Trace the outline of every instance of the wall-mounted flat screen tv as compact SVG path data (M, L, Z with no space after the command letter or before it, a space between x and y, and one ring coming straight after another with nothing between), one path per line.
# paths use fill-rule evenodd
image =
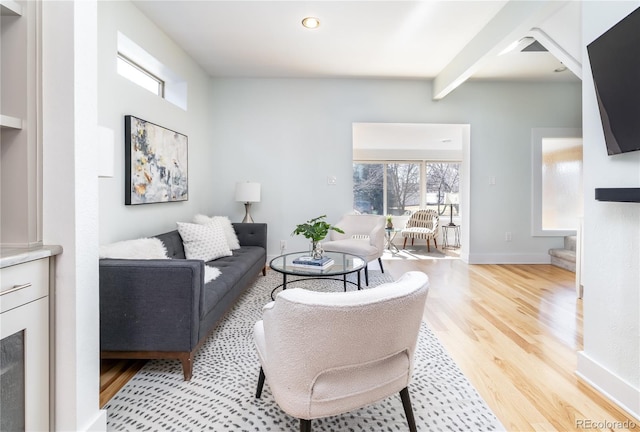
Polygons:
M608 154L611 155L640 150L640 8L638 8L587 46L595 88Z

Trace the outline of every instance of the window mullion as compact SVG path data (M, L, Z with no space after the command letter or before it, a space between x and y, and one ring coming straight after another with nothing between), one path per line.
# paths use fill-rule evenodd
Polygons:
M426 161L421 161L420 168L420 208L422 209L426 208L426 181L427 183L426 174Z
M383 166L383 213L384 215L388 214L387 197L388 197L387 192L387 175L388 163L384 163Z

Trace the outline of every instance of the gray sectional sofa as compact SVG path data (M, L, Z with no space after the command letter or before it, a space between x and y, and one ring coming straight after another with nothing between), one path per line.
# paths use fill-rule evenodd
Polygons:
M221 275L216 279L204 285L204 261L186 259L181 237L177 230L156 236L165 244L170 260L101 259L99 264L100 294L100 342L102 358L167 359L177 359L181 361L185 380L191 380L193 356L213 329L247 287L251 285L260 272L266 275L266 257L267 225L258 223L233 223L241 248L233 251L233 255L212 260L206 264L220 269Z

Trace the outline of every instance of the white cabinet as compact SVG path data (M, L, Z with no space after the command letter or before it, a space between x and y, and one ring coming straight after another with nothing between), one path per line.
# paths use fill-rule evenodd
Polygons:
M0 144L1 148L0 167L0 246L28 248L36 247L42 245L42 172L41 123L40 18L41 1L11 0L0 0Z
M51 419L50 414L50 328L49 261L55 258L41 258L35 260L0 268L0 335L1 357L0 380L3 390L0 394L0 430L33 431L50 430Z

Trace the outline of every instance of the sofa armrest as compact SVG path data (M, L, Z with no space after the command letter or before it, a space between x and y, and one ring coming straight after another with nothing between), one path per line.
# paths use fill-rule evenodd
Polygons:
M101 351L190 351L197 345L200 317L200 306L203 302L204 262L200 260L165 260L100 259L99 266L100 310L100 337Z
M263 223L232 223L238 237L239 242L241 246L259 246L267 250L267 224Z

